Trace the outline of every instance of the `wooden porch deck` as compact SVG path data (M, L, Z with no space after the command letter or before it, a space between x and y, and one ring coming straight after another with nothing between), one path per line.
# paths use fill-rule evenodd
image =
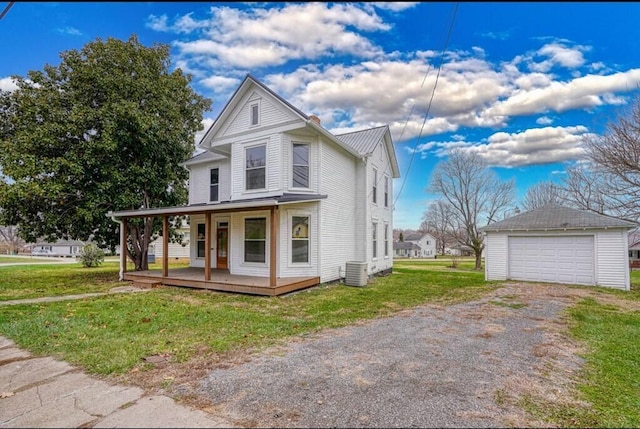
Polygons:
M277 278L275 287L269 286L269 277L261 277L230 274L228 270L211 269L211 279L206 282L203 268L187 267L169 269L168 277L162 277L162 270L134 271L124 273L124 279L135 283L148 285L157 284L208 289L220 291L271 296L275 296L314 286L320 283L320 277L301 277Z

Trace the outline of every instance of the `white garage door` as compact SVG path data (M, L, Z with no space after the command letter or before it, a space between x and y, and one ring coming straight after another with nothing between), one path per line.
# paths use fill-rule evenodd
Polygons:
M528 236L526 237L509 237L509 257L508 261L509 267L509 278L519 280L594 285L594 236L576 236L534 237Z

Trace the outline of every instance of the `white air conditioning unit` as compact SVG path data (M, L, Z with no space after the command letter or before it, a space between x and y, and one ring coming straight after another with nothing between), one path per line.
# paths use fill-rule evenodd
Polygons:
M361 262L354 261L346 263L346 267L345 284L349 286L366 286L368 281L367 262Z

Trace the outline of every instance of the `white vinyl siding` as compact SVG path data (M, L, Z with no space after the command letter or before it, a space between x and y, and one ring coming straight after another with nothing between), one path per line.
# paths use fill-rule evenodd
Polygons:
M216 161L213 163L206 163L190 166L189 185L189 205L206 203L210 202L210 170L217 167L219 171L218 178L218 201L229 201L231 191L230 170L230 164L228 160L223 161Z
M242 102L238 108L231 114L233 119L220 130L218 137L224 137L238 135L246 132L252 129L262 128L276 125L280 123L288 122L292 120L292 114L283 110L273 103L269 96L260 89L257 89L249 95L244 97ZM251 122L252 106L259 102L259 125L251 127Z
M597 256L597 284L603 286L609 286L621 289L629 289L630 278L628 260L626 256L628 247L627 232L621 230L597 234L597 247L598 251Z
M269 267L270 257L270 212L264 211L256 211L232 213L230 216L229 227L229 269L231 274L245 275L263 277L268 277L270 273ZM244 261L245 218L265 218L266 222L265 263L248 263Z
M279 271L283 277L310 276L319 276L318 268L319 266L319 247L322 243L319 242L319 224L318 219L319 208L322 202L315 202L311 203L302 203L289 206L280 212L279 233L279 241L280 245L278 253L278 257ZM291 239L293 224L293 217L309 217L309 263L292 263L292 256Z
M487 279L498 280L507 280L507 234L488 234L485 238L485 271Z
M277 195L281 195L282 189L280 180L281 174L281 150L282 136L278 134L271 136L267 139L252 140L241 144L236 144L232 145L232 189L231 200L238 200L248 198L256 198ZM245 189L246 173L246 169L245 149L261 145L265 145L266 160L265 171L265 188L249 190Z
M320 150L322 177L320 193L329 196L320 202L321 213L320 218L321 225L320 238L321 255L319 259L321 272L321 281L325 282L335 280L344 275L347 261L354 261L356 256L356 249L364 247L362 241L360 245L356 242L356 229L362 227L360 223L356 223L356 207L361 206L366 202L367 194L356 196L355 192L356 174L356 164L361 161L331 143L322 142Z

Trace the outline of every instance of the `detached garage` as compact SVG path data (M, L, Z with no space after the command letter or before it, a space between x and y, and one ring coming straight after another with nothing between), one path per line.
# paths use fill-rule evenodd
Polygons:
M556 204L549 204L534 210L520 214L482 228L485 235L485 279L490 280L516 280L602 286L626 290L630 289L627 232L637 224L586 211L578 210Z

